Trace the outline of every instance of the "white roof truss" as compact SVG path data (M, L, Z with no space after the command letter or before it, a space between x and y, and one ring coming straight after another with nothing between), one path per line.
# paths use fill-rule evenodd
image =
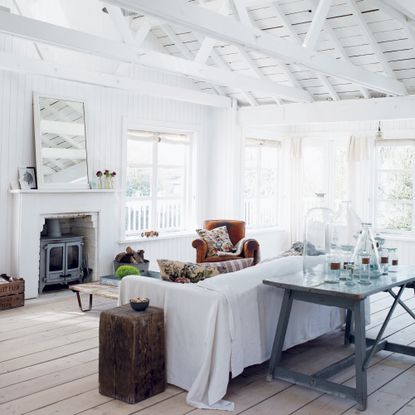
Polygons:
M373 34L370 29L359 8L355 1L356 0L347 0L347 1L351 8L354 16L360 27L361 27L365 34L372 49L376 55L378 59L382 64L384 71L386 75L392 78L396 78L387 60Z
M391 95L403 95L407 93L405 86L400 82L361 68L336 59L323 53L310 50L290 41L282 39L252 28L199 6L192 6L184 0L170 0L166 2L162 0L106 0L111 3L132 11L151 15L166 21L223 41L241 45L263 53L274 58L303 65L305 67L324 74L333 76Z
M290 22L284 13L283 13L278 4L276 0L271 4L274 10L295 42L300 45L302 44L301 40L297 33L294 31ZM331 99L336 101L339 100L339 96L333 87L330 83L326 76L318 72L317 71L316 76L328 91ZM317 42L318 37L316 35L313 41ZM314 43L311 47L314 49L315 45ZM328 8L327 6L326 14L327 14ZM317 17L320 19L322 16ZM328 6L331 5L328 2ZM311 24L310 31L312 27ZM320 0L320 4L322 0Z
M205 80L221 85L231 86L238 89L242 87L248 91L262 91L276 95L289 101L300 102L310 102L312 99L309 93L301 89L281 85L271 81L258 79L219 69L206 65L201 65L193 61L142 48L137 48L132 44L126 44L51 24L7 13L0 12L0 32L6 33L36 41L112 59L122 62L141 64L145 66L186 75Z

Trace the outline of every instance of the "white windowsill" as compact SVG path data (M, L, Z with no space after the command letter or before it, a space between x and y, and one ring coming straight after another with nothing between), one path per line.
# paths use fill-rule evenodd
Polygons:
M413 234L407 235L403 234L385 233L380 233L380 236L386 240L393 240L405 242L415 242L415 235Z
M190 237L199 238L195 231L183 231L181 232L170 233L162 234L157 237L150 237L148 238L139 236L129 237L119 240L118 244L123 244L145 242L152 242L160 240L168 240L180 238L186 238ZM246 236L248 237L252 235L263 233L284 232L286 231L282 228L276 227L265 227L263 228L248 228L246 231Z
M127 237L119 241L119 244L124 244L142 242L154 242L160 240L168 240L172 239L192 237L197 238L197 234L193 231L182 231L184 232L180 232L161 234L160 236L156 237L140 237L142 236Z

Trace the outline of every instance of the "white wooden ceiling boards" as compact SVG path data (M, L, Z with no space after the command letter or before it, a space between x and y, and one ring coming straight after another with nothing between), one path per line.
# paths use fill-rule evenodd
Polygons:
M64 24L59 24L51 18L37 16L28 5L28 0L0 0L0 6L9 7L10 11L0 10L0 33L33 41L42 61L62 65L48 51L58 48L70 54L91 54L107 63L103 70L99 65L82 66L80 70L90 69L84 82L91 82L94 72L104 85L126 89L135 81L126 75L129 66L140 65L175 74L191 80L193 88L179 88L169 92L170 97L183 91L183 99L215 106L230 106L231 99L236 99L239 106L258 106L272 104L295 103L411 95L415 90L415 6L401 0L171 0L108 0L104 2L94 0L88 1L88 16L102 22L91 29L68 17ZM57 66L56 77L77 80L82 76L71 65ZM3 69L30 71L30 65L19 65L19 55L0 65ZM56 0L54 7L61 5L63 15L74 15L68 12L71 2ZM53 77L53 72L44 68L45 75ZM41 66L35 65L36 73L42 72ZM153 85L144 92L157 89ZM73 2L74 9L80 3Z

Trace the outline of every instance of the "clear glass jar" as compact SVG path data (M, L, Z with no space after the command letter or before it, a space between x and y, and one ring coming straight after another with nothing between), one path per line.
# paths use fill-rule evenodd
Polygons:
M359 274L362 264L360 260L359 260L362 253L370 256L369 265L372 278L376 278L380 277L381 273L380 257L378 251L376 242L373 235L371 223L362 223L362 228L356 243L352 256L352 260L355 264L355 272Z
M325 282L328 283L339 283L340 274L341 270L341 260L340 256L336 253L327 256L328 268L327 272L325 275Z
M383 275L387 275L389 270L389 250L385 248L382 248L380 251L380 259L381 271Z
M359 283L363 285L370 285L371 271L370 262L371 256L369 252L363 251L359 253L359 263L360 267L359 272Z
M389 254L389 272L396 272L398 267L399 263L397 252L397 248L388 248Z
M304 237L303 262L303 271L305 277L323 277L328 271L328 256L331 252L332 231L332 227L334 212L330 209L322 207L317 207L309 210L305 216Z

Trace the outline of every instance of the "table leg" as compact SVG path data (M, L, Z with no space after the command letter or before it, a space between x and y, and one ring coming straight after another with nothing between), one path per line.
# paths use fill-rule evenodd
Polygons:
M356 303L353 310L355 326L355 360L356 382L356 400L358 404L358 410L364 411L367 406L367 371L364 365L366 354L366 344L365 321L365 310L364 299Z
M283 300L281 305L277 328L274 340L270 361L268 372L267 380L269 381L273 379L276 366L277 366L281 359L283 346L293 301L292 295L292 291L285 288Z
M352 319L353 313L352 315L352 310L348 309L347 308L346 315L346 323L345 327L344 344L345 346L349 346L350 344L351 327L352 323Z
M89 294L89 306L87 309L83 309L82 305L82 301L80 296L80 292L78 291L73 291L76 293L78 304L79 307L82 312L86 312L91 310L92 309L93 299L93 294Z

